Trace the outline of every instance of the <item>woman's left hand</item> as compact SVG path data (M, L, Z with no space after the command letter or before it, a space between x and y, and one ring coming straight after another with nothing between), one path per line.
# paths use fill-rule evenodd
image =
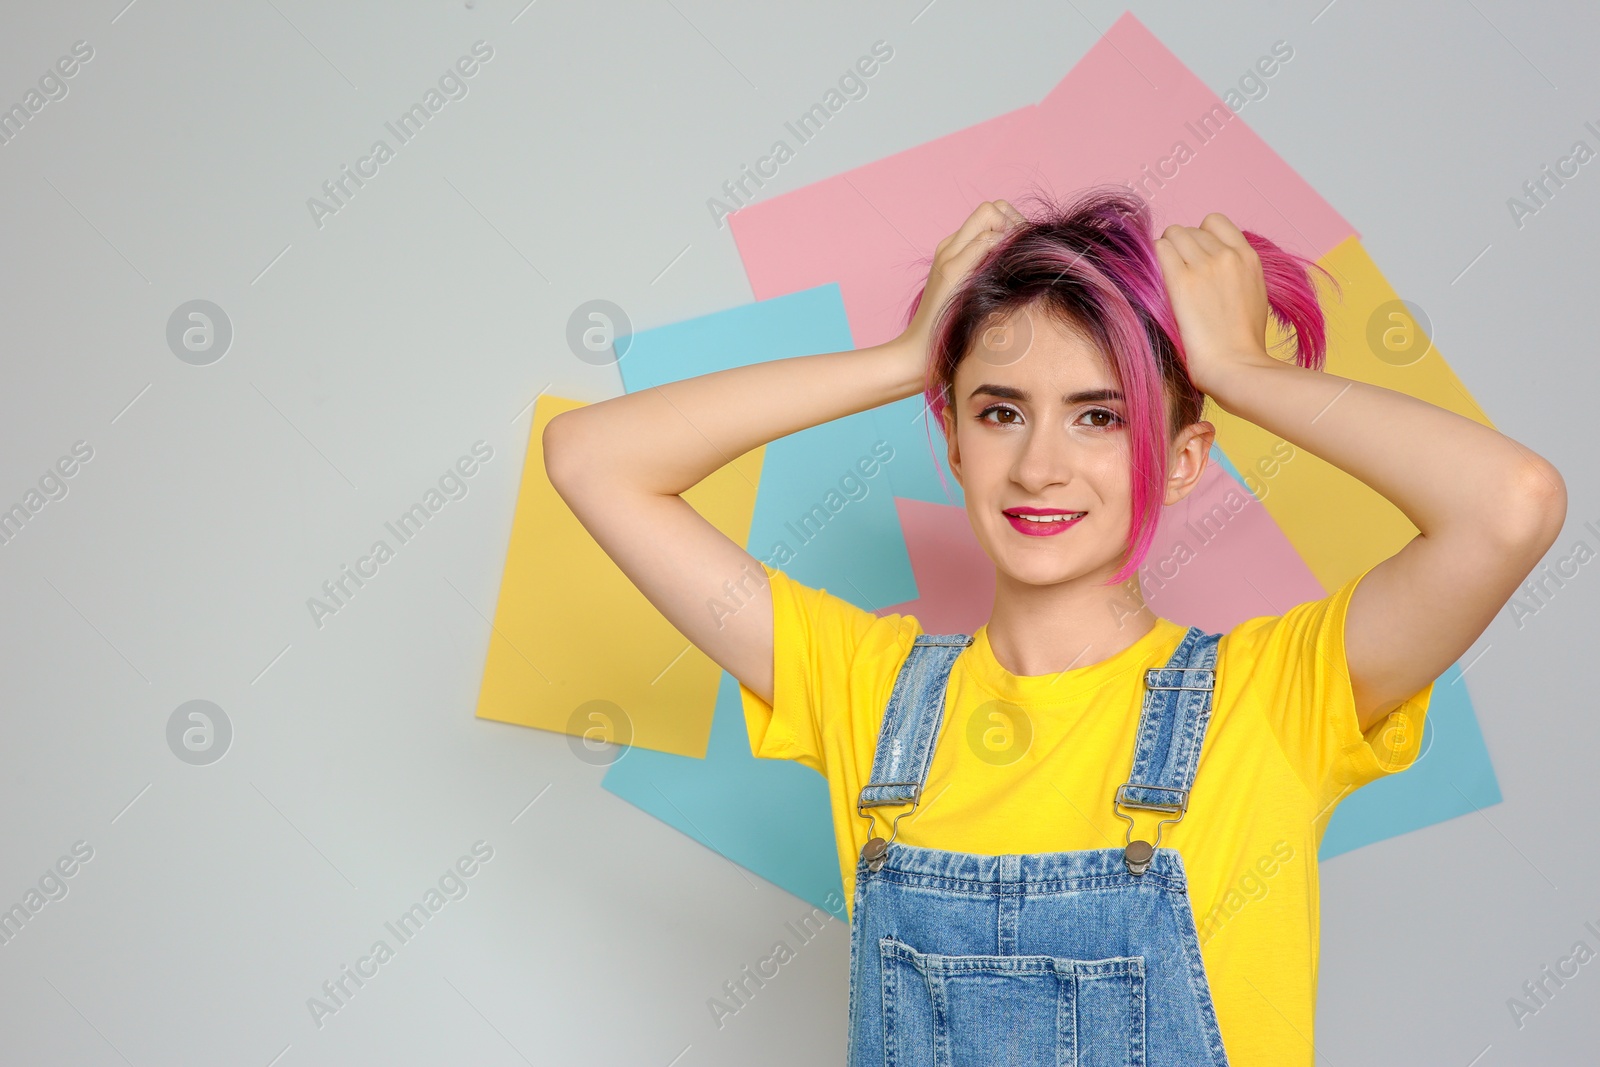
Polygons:
M1155 242L1156 253L1179 327L1190 376L1198 390L1211 396L1229 370L1241 365L1281 364L1267 353L1265 336L1269 308L1261 262L1241 231L1220 212L1207 214L1198 228L1171 224Z

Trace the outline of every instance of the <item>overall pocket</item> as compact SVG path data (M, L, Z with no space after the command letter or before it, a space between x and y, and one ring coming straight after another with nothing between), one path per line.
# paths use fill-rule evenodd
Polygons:
M885 1067L1144 1067L1145 984L1143 956L1082 960L1045 956L957 956L922 953L889 935L879 938L882 985L884 1058Z

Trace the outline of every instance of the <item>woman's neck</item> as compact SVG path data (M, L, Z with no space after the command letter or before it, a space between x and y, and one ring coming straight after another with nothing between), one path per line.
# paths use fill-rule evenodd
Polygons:
M1132 646L1154 628L1158 616L1145 604L1136 576L1120 586L1101 586L1102 576L1040 586L1009 579L1002 573L997 576L995 604L985 628L988 642L997 663L1009 673L1018 676L1045 676L1092 665L1110 658Z

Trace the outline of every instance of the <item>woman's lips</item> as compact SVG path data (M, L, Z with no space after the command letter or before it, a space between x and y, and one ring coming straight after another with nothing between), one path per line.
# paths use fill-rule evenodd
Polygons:
M1054 536L1077 524L1087 513L1071 513L1073 517L1062 519L1052 519L1048 521L1034 521L1009 513L1004 513L1008 521L1019 533L1030 536Z

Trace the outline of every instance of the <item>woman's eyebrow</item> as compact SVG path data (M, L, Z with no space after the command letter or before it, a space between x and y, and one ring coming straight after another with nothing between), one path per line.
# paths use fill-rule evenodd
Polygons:
M1004 399L1010 399L1026 402L1031 401L1031 395L1025 390L1019 388L994 384L982 384L975 388L969 396L969 400L982 394ZM1120 391L1112 388L1100 388L1075 392L1062 397L1063 402L1068 405L1086 402L1122 400L1123 396Z

